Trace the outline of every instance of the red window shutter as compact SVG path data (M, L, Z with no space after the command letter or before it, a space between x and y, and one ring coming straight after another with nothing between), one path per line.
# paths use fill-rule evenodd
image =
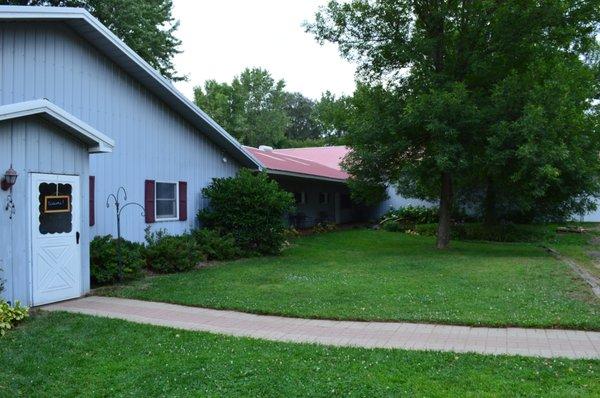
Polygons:
M187 182L183 181L179 181L179 220L182 221L186 221L187 219Z
M144 212L145 214L145 223L155 223L155 180L145 180L145 202L144 200L145 208Z
M95 176L89 176L89 226L94 226L95 224Z

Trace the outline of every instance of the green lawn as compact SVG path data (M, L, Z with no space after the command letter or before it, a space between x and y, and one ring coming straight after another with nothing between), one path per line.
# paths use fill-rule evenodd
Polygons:
M573 328L600 330L600 301L593 296L589 287L575 276L567 266L554 259L537 244L508 244L453 242L450 251L435 251L433 238L370 230L350 230L300 238L279 257L245 259L187 273L147 278L124 287L105 289L103 294L197 306L300 317L365 320L400 320L475 325ZM581 243L581 238L566 237L553 242L566 248Z
M582 267L588 270L593 275L600 279L600 265L597 258L596 260L589 255L590 252L595 252L600 258L600 244L597 243L600 239L596 231L595 236L596 243L591 242L592 240L592 236L584 234L571 234L561 235L556 241L550 242L547 245L555 249L564 255L574 260Z
M499 396L600 396L600 361L549 360L532 358L374 349L336 348L302 344L277 343L184 331L65 313L44 313L23 324L0 340L0 397L107 396L343 396Z

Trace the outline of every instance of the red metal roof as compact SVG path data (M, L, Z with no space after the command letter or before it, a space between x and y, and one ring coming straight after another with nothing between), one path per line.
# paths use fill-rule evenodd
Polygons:
M306 175L321 178L325 178L345 181L348 177L347 173L341 169L340 162L349 151L349 149L343 146L331 146L327 147L295 148L283 149L263 150L251 147L245 147L265 168L271 171Z

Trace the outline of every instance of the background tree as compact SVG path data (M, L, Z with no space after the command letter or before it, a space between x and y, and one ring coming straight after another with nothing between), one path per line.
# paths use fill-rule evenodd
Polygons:
M317 117L315 110L315 101L306 97L303 94L296 92L285 94L285 100L284 109L290 120L285 133L286 137L291 140L315 140L321 138L322 134L322 128Z
M336 143L341 143L344 136L348 129L348 119L352 117L352 113L350 107L350 98L346 96L337 97L329 91L325 91L322 95L319 101L315 105L315 114L320 123L323 135L328 138L330 142Z
M173 0L0 0L1 5L14 5L78 7L86 9L145 60L165 77L174 81L185 80L183 76L177 75L173 63L173 57L180 52L179 48L181 41L174 36L179 23L172 16Z
M285 110L286 100L285 84L283 80L275 81L266 70L255 68L251 69L247 68L240 75L235 77L231 84L225 83L219 83L213 80L206 81L203 87L196 87L194 91L195 103L212 117L243 144L252 146L267 145L276 146L285 140L285 132L288 127L290 120Z
M413 191L421 198L430 199L437 190L440 207L437 247L446 248L449 242L450 214L455 195L475 191L482 186L493 186L495 191L508 187L517 188L529 204L551 196L554 203L583 194L598 194L598 185L592 178L597 166L598 140L590 101L597 92L593 74L595 66L581 60L597 48L598 1L572 1L550 0L539 2L508 1L380 0L354 0L347 3L332 1L317 14L315 23L308 27L319 40L337 43L342 54L359 63L359 77L369 84L376 95L370 99L360 92L363 109L378 113L390 126L370 117L373 127L355 120L348 140L354 150L345 165L355 178L353 183L376 187L391 183L398 186L401 191ZM560 163L584 154L589 173L561 172ZM547 95L566 93L576 88L577 94L555 105ZM568 179L574 184L555 197L551 188ZM532 76L536 78L520 88L527 93L516 99L515 82L525 82ZM560 81L563 77L553 76L554 89L548 77L561 70L568 72L567 83ZM568 60L572 67L568 71L558 66L559 60ZM533 149L533 143L542 138L545 142L542 149ZM564 135L557 141L559 130Z

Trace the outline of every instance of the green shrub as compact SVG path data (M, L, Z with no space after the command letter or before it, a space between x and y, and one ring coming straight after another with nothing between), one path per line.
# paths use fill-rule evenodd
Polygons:
M437 236L437 232L438 224L436 223L430 223L426 224L418 224L413 227L413 229L418 235L429 236Z
M146 231L146 246L145 251L146 263L146 267L151 270L158 273L169 273L187 271L194 269L205 257L201 251L196 241L191 235L187 234L176 236L167 235L164 230L153 233L148 229Z
M198 217L204 227L218 231L222 235L231 234L244 255L267 254L275 254L279 252L285 240L284 232L285 228L284 215L293 209L293 196L281 189L277 183L269 178L265 173L255 173L249 170L243 169L234 177L213 179L210 185L203 189L203 195L211 201L209 207L199 212Z
M424 224L437 222L438 214L438 206L429 207L408 205L397 209L392 209L385 213L382 218L383 220L396 221L402 220L416 224Z
M386 230L392 232L399 232L414 231L417 224L433 224L438 222L438 217L439 207L435 206L417 206L409 205L398 209L391 209L381 217L380 225ZM476 216L467 214L462 208L457 208L452 211L452 221L458 224L473 222L478 220Z
M413 230L416 224L424 224L437 222L438 212L438 208L436 207L414 206L410 205L396 209L391 209L382 216L380 224L386 230L392 232L403 232Z
M132 280L140 277L145 263L143 253L143 245L122 239L119 241L110 235L98 236L93 239L90 245L90 264L91 280L94 285L101 285L113 283L122 280ZM122 267L121 271L118 262L120 257ZM117 245L120 246L117 253Z
M478 223L466 223L462 224L453 225L451 229L451 238L458 240L474 240L500 242L535 242L546 241L551 239L555 236L550 230L533 225L504 224L492 225L491 226ZM437 232L437 224L421 224L415 226L414 230L417 234L427 236L436 236Z
M193 231L192 235L201 251L205 255L207 260L214 260L221 261L234 259L241 256L240 250L237 246L235 240L232 235L227 235L221 236L216 231L207 229L198 229Z
M6 332L14 327L16 323L22 320L28 316L28 308L23 306L17 301L14 306L10 306L6 301L0 299L0 337L5 335Z

